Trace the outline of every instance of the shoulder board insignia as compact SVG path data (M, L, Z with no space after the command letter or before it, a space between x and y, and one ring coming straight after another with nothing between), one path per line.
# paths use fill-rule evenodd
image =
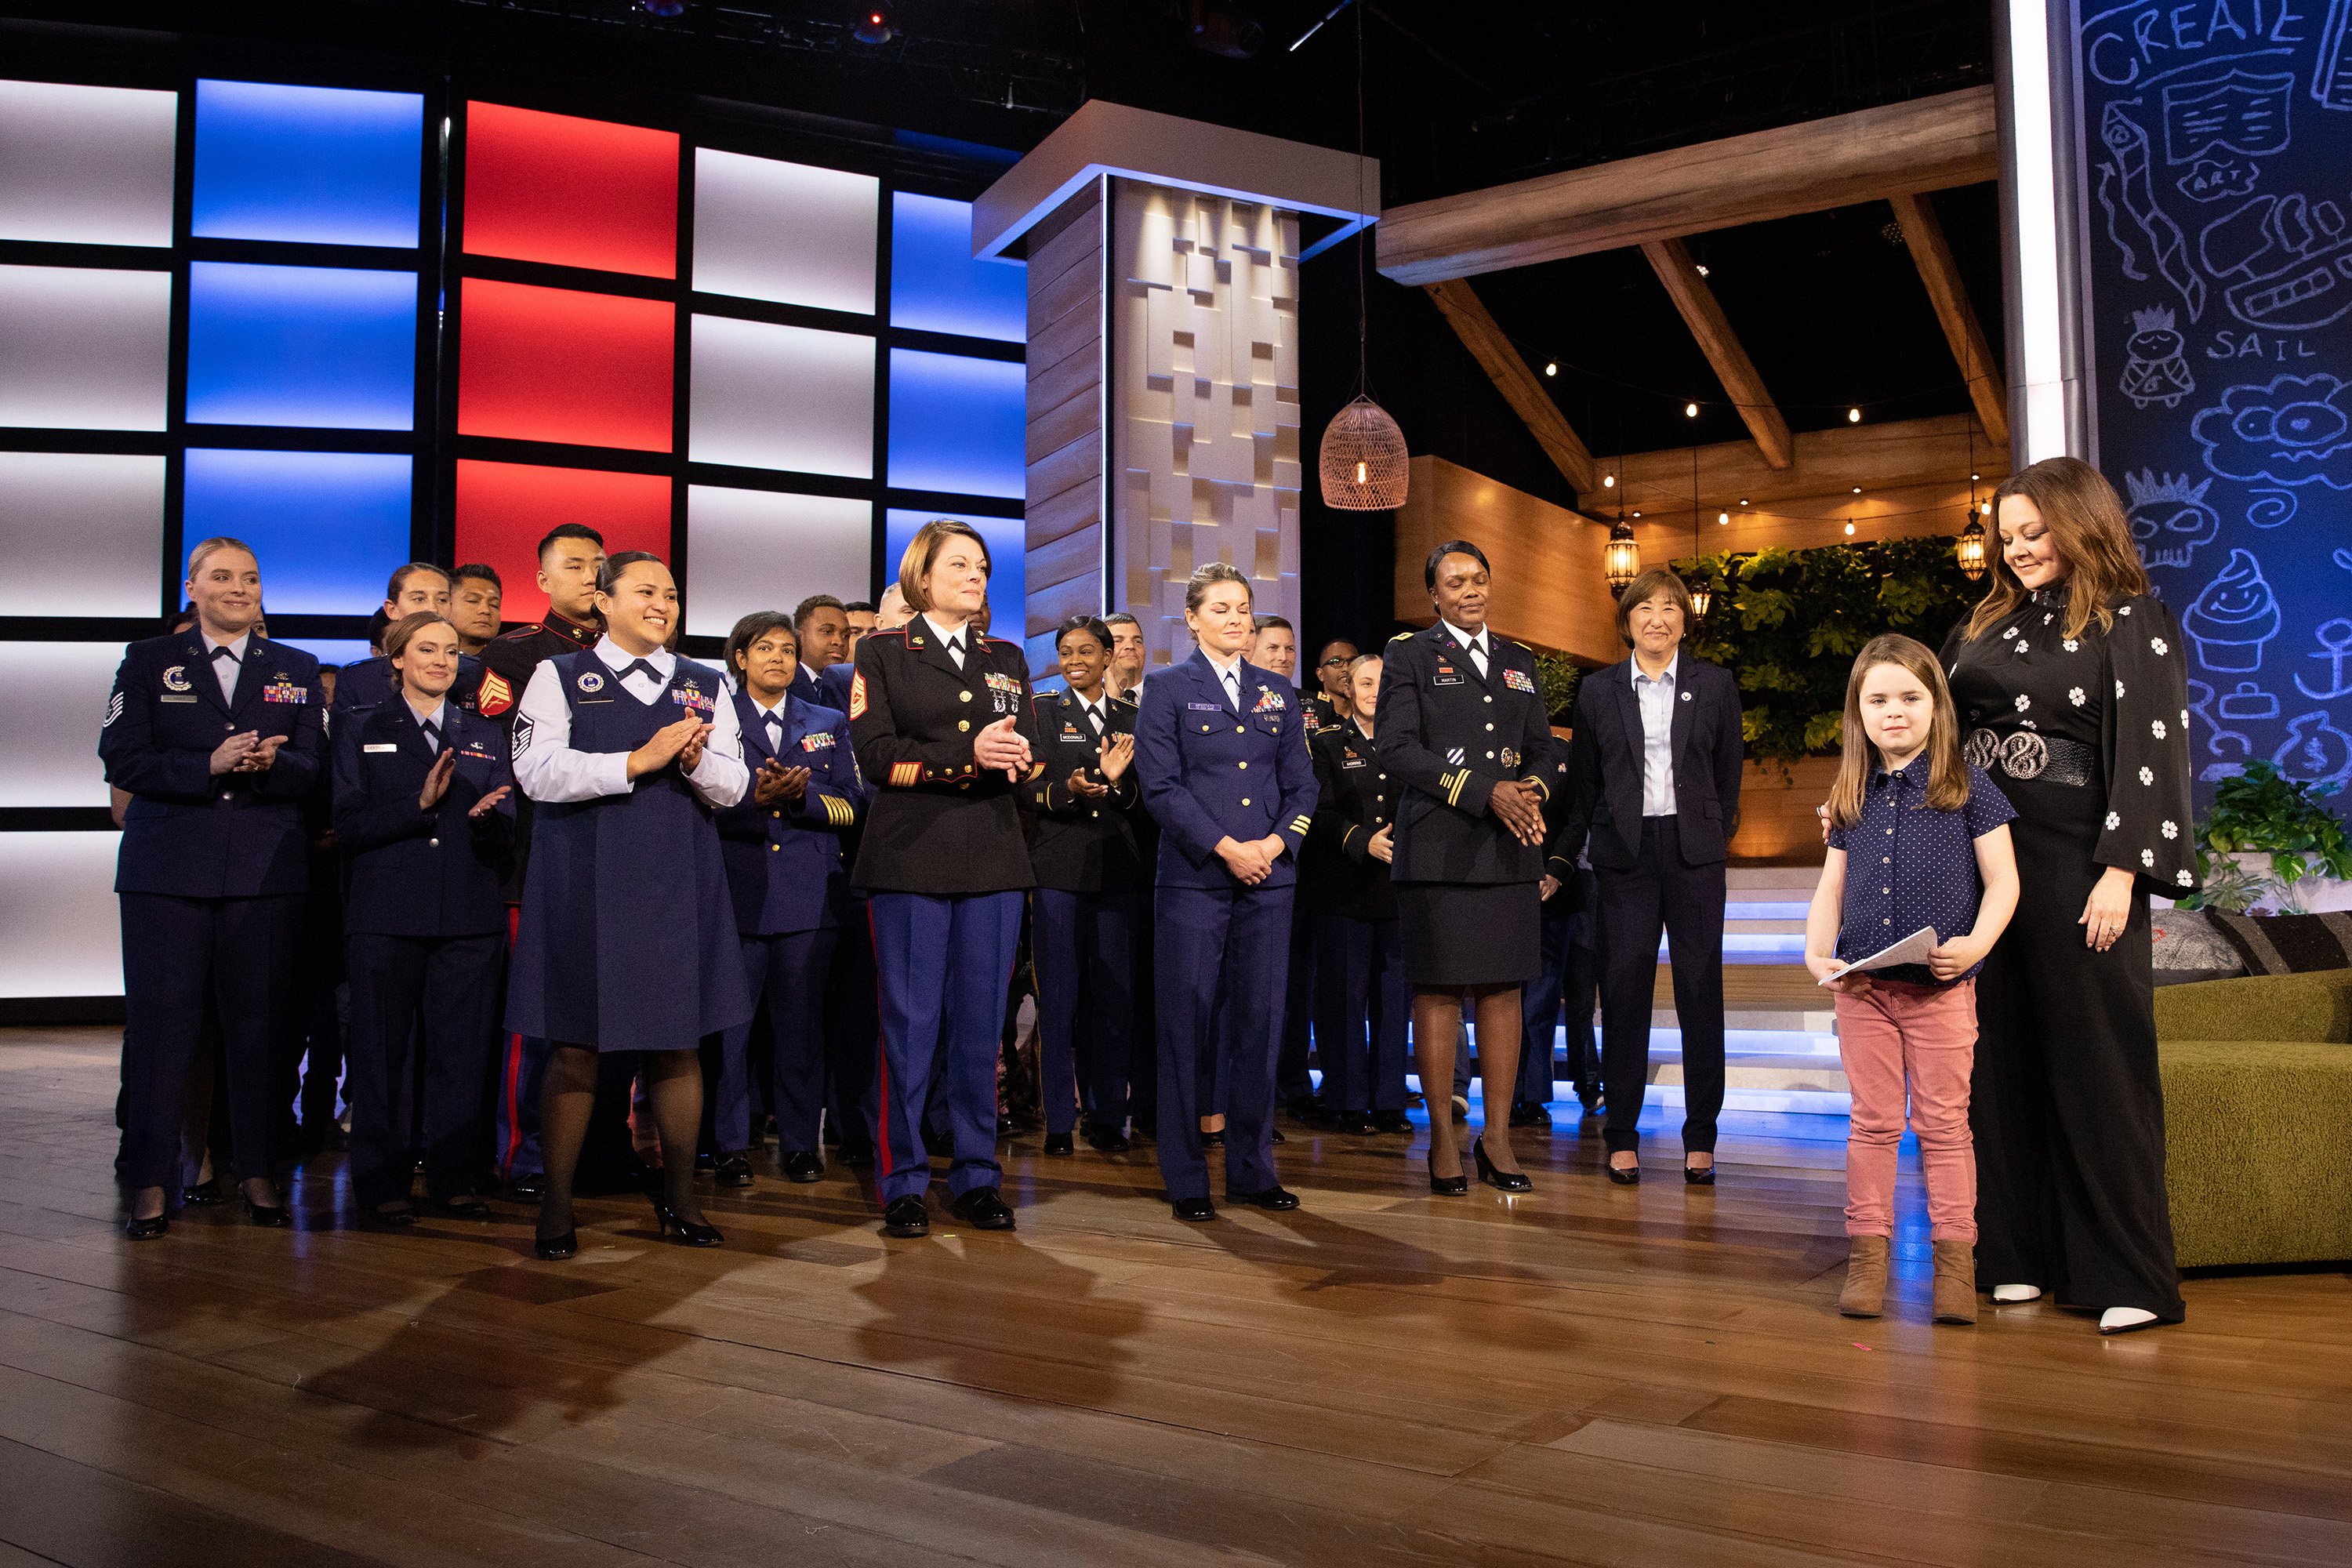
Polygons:
M1418 634L1409 631L1396 634L1391 638L1391 642L1407 640Z
M478 710L486 716L496 717L503 714L513 705L514 696L511 687L503 677L493 671L485 671L478 691Z
M520 642L540 635L545 628L540 624L535 623L517 627L511 631L505 633L497 640Z

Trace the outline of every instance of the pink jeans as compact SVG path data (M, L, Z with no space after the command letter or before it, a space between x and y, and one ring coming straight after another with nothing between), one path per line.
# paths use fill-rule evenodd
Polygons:
M1859 996L1839 994L1835 1002L1841 1054L1852 1094L1847 1173L1846 1233L1892 1237L1898 1148L1905 1129L1906 1079L1911 1124L1918 1138L1933 1240L1975 1241L1977 1183L1969 1108L1973 1050L1977 1036L1974 980L1939 986L1873 980L1871 991Z

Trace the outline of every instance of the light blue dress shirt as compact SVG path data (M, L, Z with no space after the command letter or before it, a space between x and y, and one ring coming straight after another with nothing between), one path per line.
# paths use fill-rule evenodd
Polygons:
M1673 766L1672 732L1679 658L1678 652L1663 674L1654 679L1643 674L1637 659L1629 661L1643 728L1643 817L1670 816L1677 814Z

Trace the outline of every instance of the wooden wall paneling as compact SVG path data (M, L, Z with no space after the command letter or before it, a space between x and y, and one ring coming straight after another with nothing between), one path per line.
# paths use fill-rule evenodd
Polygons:
M1435 457L1412 458L1408 500L1396 512L1394 605L1397 619L1424 626L1434 618L1423 574L1426 552L1451 538L1471 539L1486 553L1494 574L1489 622L1505 636L1593 664L1613 662L1624 655L1614 624L1614 602L1601 571L1607 526Z
M1678 237L1644 242L1641 247L1743 419L1768 467L1777 469L1789 468L1794 459L1790 431L1708 285L1698 273L1686 245Z
M1987 489L2009 470L2007 447L1993 442L1968 414L1840 427L1795 435L1792 463L1783 469L1769 467L1751 442L1717 443L1698 447L1698 495L1703 509L1733 508L1741 497L1764 510L1794 500L1846 494L1861 485L1865 497L1876 489L1940 482L1966 484L1970 471L1982 474ZM1626 507L1656 513L1689 511L1693 483L1691 449L1685 447L1622 455L1606 463L1618 476Z
M1383 274L1401 283L1420 285L1913 193L1990 181L2000 175L1992 87L1983 86L1530 179L1393 208L1378 226L1378 264Z
M1660 510L1644 509L1639 521L1629 517L1644 566L1691 555L1775 548L1803 549L1877 540L1956 534L1966 523L1971 494L1964 477L1933 482L1873 489L1859 497L1848 491L1743 509L1732 502L1706 502L1695 517L1688 504L1686 473L1684 496L1673 506ZM1979 495L1990 495L1991 484L1978 486ZM1853 535L1843 532L1849 521L1855 526Z
M1993 441L2005 447L2010 440L2005 385L1995 368L1987 340L1970 303L1948 242L1931 202L1924 194L1899 194L1890 198L1899 225L1969 391L1979 422Z
M1103 193L1100 180L1087 184L1030 233L1028 255L1030 351L1028 358L1024 534L1027 594L1024 632L1034 679L1059 674L1049 632L1076 607L1098 612L1104 607L1101 437L1105 345L1102 330L1107 279L1101 241Z
M1570 485L1580 494L1597 489L1600 481L1592 456L1535 374L1466 279L1450 279L1426 285L1426 291L1467 349Z

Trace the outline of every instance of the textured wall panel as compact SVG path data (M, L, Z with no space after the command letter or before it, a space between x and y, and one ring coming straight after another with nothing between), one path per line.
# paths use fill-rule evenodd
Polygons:
M177 92L27 81L0 81L0 239L151 247L171 246L178 99Z
M9 891L0 901L0 997L121 996L120 907L112 885L121 834L111 831L30 831L0 833L0 885ZM88 720L93 752L99 713Z
M723 637L741 616L764 609L788 613L807 595L825 592L845 600L866 598L870 569L874 508L867 500L692 485L688 497L687 632Z
M1297 216L1265 205L1121 180L1113 182L1110 321L1113 332L1110 487L1114 530L1112 601L1139 616L1155 665L1189 656L1192 644L1181 616L1185 582L1196 566L1221 559L1251 575L1256 610L1297 619L1298 507L1301 481L1298 386Z
M1103 181L1097 180L1076 194L1032 231L1029 243L1031 280L1024 444L1026 460L1025 536L1028 590L1025 623L1034 677L1054 679L1059 670L1051 636L1056 612L1100 612L1116 602L1105 584L1105 538L1101 523L1105 288Z
M159 614L166 461L162 456L0 452L0 551L26 582L43 584L41 610L47 615L82 616L141 616Z
M874 176L702 148L696 151L693 285L695 290L865 314L874 311L879 183Z
M173 279L170 272L16 266L0 266L0 426L159 431L167 427L166 395Z

